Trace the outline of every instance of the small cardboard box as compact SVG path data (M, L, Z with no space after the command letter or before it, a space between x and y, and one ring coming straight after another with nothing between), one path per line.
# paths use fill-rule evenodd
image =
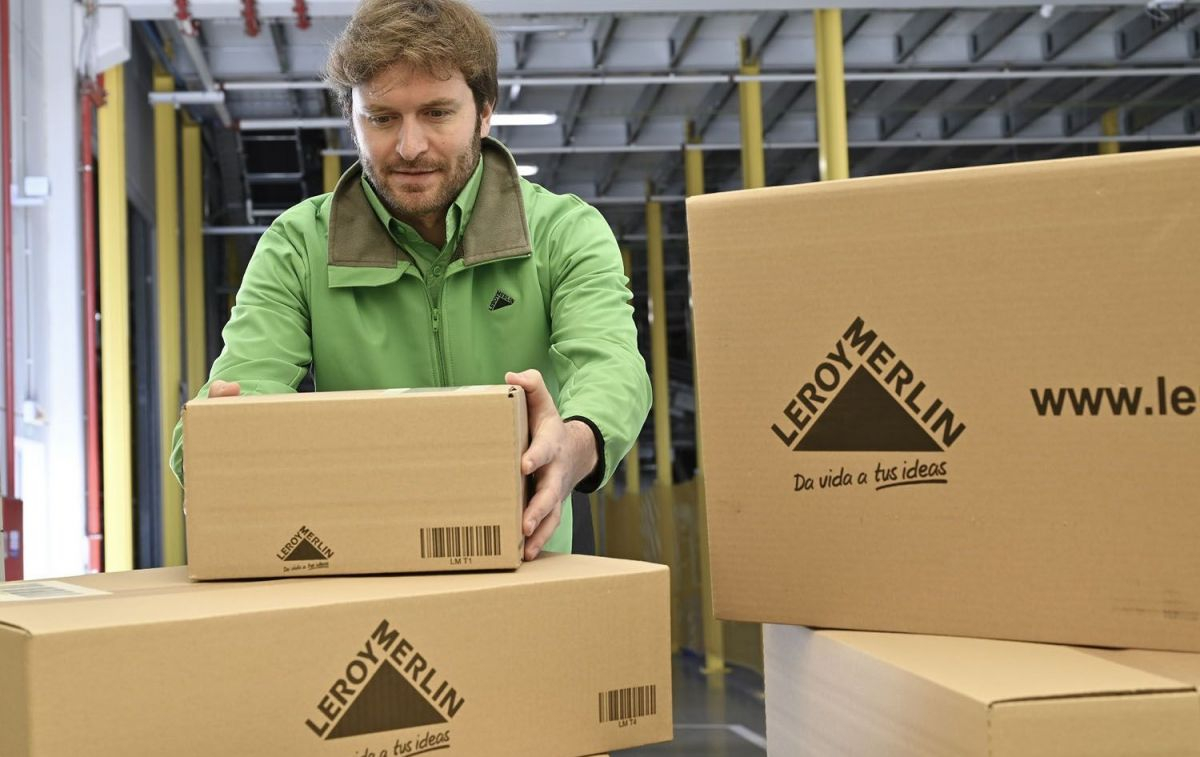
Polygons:
M515 569L522 559L525 484L519 461L528 443L525 397L520 387L493 386L422 390L409 389L313 393L193 400L184 407L184 470L189 574L194 580L315 575Z
M1200 149L1186 149L872 178L717 194L688 200L698 382L714 604L720 618L834 628L927 633L1119 647L1200 651L1200 411Z
M1159 674L1114 662L1075 648L1032 643L886 633L819 631L793 626L765 625L764 642L768 755L772 757L802 757L806 755L884 755L896 757L1200 757L1200 700L1195 683L1160 674L1171 666L1170 653L1139 653L1153 657L1161 654Z
M660 565L585 556L547 554L515 571L375 577L344 577L193 583L179 567L0 585L0 753L6 757L123 757L152 754L194 757L283 754L340 757L412 755L438 748L438 754L493 757L585 755L671 739L672 727L668 572Z

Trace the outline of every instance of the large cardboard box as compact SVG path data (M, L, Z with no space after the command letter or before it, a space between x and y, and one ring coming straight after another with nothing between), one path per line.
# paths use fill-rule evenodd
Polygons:
M96 575L55 581L0 584L0 622L0 754L9 757L124 757L157 754L199 757L278 754L347 757L413 755L432 750L451 755L578 757L672 738L668 573L663 566L586 556L546 554L515 572L295 579L193 584L181 568Z
M1186 149L855 180L712 195L688 200L699 397L715 609L720 618L843 628L931 633L1200 652L1200 413L1196 412L1200 385L1200 149Z
M205 579L497 569L515 569L522 559L525 480L520 471L520 458L528 444L525 398L520 387L495 386L424 390L410 389L314 393L193 400L184 408L184 466L188 559L191 578Z
M764 626L765 679L768 753L772 757L883 755L894 757L1200 757L1200 700L1195 683L1121 664L1069 647L1030 643L916 635L842 631L814 631L796 626ZM1148 656L1163 655L1157 666L1171 668L1170 653L1141 653Z

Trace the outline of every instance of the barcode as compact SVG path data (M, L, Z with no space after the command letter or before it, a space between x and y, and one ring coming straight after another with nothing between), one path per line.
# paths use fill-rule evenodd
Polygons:
M598 693L600 723L604 723L652 715L656 715L656 685L649 685L612 690Z
M500 529L499 525L420 528L421 558L453 558L501 555Z
M14 582L6 584L0 583L0 601L16 601L50 599L84 596L108 593L102 591L79 587L60 582Z

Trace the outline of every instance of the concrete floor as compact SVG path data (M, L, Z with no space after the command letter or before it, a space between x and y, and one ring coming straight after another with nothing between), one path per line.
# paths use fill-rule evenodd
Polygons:
M673 680L675 737L672 742L612 752L612 757L762 757L766 754L765 721L762 679L756 674L740 669L730 670L723 688L709 688L705 675L700 672L702 661L690 655L675 657Z

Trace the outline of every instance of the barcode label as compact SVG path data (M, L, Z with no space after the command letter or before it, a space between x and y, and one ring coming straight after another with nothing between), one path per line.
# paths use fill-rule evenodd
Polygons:
M110 594L108 592L87 588L56 581L32 582L22 582L0 583L0 602L7 601L21 601L68 598L73 597Z
M488 525L486 526L472 526L425 528L420 529L421 558L457 558L487 556L497 556L501 554L500 525Z
M649 685L612 690L599 693L598 698L600 723L627 720L656 714L656 685Z

